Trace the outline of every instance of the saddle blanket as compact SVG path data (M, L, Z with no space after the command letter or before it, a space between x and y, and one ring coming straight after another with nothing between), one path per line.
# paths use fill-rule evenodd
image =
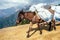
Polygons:
M60 6L56 6L55 8L55 6L51 6L51 9L55 11L54 13L54 17L53 14L46 9L42 7L36 7L36 5L34 5L28 10L33 11L37 10L38 14L37 12L38 16L40 16L40 18L47 22L50 22L52 18L52 16L55 20L60 22Z

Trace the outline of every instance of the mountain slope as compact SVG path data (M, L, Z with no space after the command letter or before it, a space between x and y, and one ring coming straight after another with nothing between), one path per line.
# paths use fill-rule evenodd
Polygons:
M60 26L56 26L57 28L57 30L56 31L52 30L52 31L43 30L43 34L41 35L40 36L39 31L37 31L29 38L25 37L27 36L27 33L25 33L29 30L28 29L29 24L25 24L27 25L22 25L11 27L0 29L0 40L60 40ZM34 26L33 24L33 28L36 28L37 27L36 23ZM32 32L30 34L34 32L32 30Z

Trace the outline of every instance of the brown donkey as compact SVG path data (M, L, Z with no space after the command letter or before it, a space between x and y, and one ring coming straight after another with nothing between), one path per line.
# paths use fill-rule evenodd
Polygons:
M48 24L50 27L49 28L49 32L51 29L51 27L55 27L53 28L56 29L55 26L55 20L52 18L51 22L48 23L41 19L36 13L37 12L29 12L31 11L27 12L23 12L23 10L19 12L18 17L17 24L21 22L23 18L24 19L28 19L30 22L30 24L29 29L27 33L28 33L27 37L29 37L29 34L32 29L32 25L36 23L37 23L38 28L40 31L40 34L42 34L42 30L40 30L41 24L42 25ZM54 11L52 9L52 12L50 8L49 11L53 13Z

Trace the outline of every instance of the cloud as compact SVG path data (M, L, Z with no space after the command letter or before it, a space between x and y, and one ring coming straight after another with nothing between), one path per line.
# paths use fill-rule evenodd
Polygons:
M57 1L52 2L52 4L60 4L60 0L55 0Z
M34 4L43 3L52 4L56 4L60 3L60 0L0 0L0 9L4 9L12 7L14 7L19 6L17 5L24 6L20 4L28 5L32 4L30 5Z
M9 4L6 4L0 5L0 9L4 9L16 6L18 4L7 3ZM11 6L11 4L12 4L12 5Z
M21 4L27 4L29 3L28 0L24 1L26 0L0 0L0 9L4 9L8 8L15 7ZM21 6L22 6L23 5L21 5Z
M31 0L29 1L33 4L34 2L34 4L43 3L47 2L47 0L37 0L39 1L35 0Z
M35 4L41 3L45 3L50 4L56 2L57 3L58 1L58 4L60 0L30 0L30 3Z

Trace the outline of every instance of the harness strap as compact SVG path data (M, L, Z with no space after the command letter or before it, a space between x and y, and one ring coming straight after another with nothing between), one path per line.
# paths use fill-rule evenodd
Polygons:
M39 17L37 10L35 10L36 15L38 18L39 19L40 19L40 15Z

